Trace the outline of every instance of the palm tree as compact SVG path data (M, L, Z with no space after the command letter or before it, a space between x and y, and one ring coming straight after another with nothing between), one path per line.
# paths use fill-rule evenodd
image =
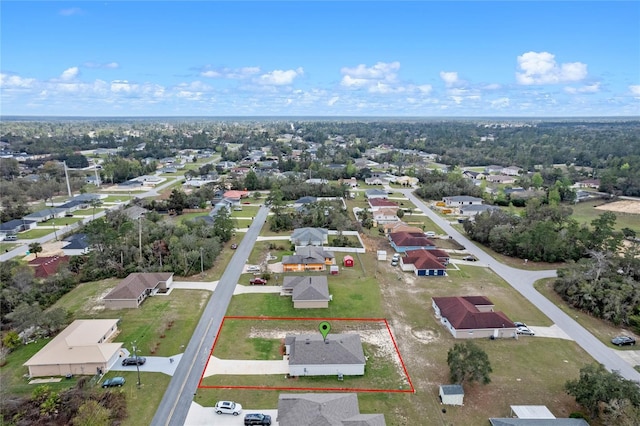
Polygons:
M29 244L29 250L30 252L35 254L37 259L39 252L40 254L43 250L43 248L39 242L34 242Z

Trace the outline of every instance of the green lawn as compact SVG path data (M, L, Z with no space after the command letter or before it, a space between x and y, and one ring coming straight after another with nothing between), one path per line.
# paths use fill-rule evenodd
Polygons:
M604 210L595 209L595 207L606 203L602 200L597 200L578 203L570 206L573 211L572 217L576 219L578 222L590 225L591 221L597 218L606 211ZM640 214L634 214L613 212L616 216L615 230L620 230L626 227L634 230L640 235Z
M104 208L97 208L96 207L95 212L93 208L89 208L87 209L78 210L74 212L73 211L74 216L92 216L94 213L97 214L108 209Z
M24 232L20 232L18 235L19 239L34 239L42 237L46 235L54 233L54 229L36 229L38 228Z
M257 214L260 208L259 206L253 206L243 205L241 211L236 210L234 209L231 214L232 217L255 217Z
M50 219L44 222L37 223L37 227L54 226L60 228L80 221L84 218L74 216L72 217L64 217L60 218ZM53 232L52 228L49 232Z
M125 202L129 201L135 197L135 195L131 196L123 194L119 194L115 195L110 195L100 201L104 202L102 203L114 203ZM141 193L146 191L128 191L131 193Z

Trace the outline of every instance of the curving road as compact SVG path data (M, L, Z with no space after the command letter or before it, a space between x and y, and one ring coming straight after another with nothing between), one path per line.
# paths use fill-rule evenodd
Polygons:
M451 226L449 222L439 216L413 194L413 189L393 189L402 193L407 197L434 222L465 247L469 252L477 257L482 262L488 265L493 271L507 282L544 313L562 330L569 336L598 362L602 364L610 371L618 371L624 378L640 382L640 373L618 355L614 349L608 347L563 311L536 290L532 285L538 280L557 276L555 270L527 271L510 267L499 262L479 248L470 240Z
M262 205L228 265L206 307L165 393L151 424L155 426L166 425L183 425L185 421L207 361L216 336L218 332L237 283L243 270L244 265L251 252L268 214L268 208Z

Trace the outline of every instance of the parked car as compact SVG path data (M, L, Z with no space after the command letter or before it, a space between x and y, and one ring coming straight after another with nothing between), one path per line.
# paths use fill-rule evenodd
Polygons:
M425 231L425 236L431 238L435 237L436 235L437 234L433 231L427 231L426 233Z
M612 344L619 346L628 345L634 345L636 344L636 340L632 337L626 336L617 336L611 340Z
M532 330L525 326L519 326L521 327L517 327L517 334L524 335L530 335L532 336L536 334L532 331Z
M527 325L525 323L521 322L514 322L515 326L518 327L527 327Z
M232 244L231 245L231 249L237 249L238 247L239 246L235 243L234 243Z
M118 376L113 378L105 380L102 384L102 388L116 387L120 387L124 385L125 381L125 377L123 377Z
M240 414L242 410L241 404L230 401L218 401L215 405L215 412L218 414L231 414L236 416Z
M393 255L392 260L399 261L400 257L400 255L401 254L397 253Z
M250 272L260 271L260 267L256 265L251 265L247 267L247 271Z
M398 264L398 260L392 260L391 265L392 266L397 266Z
M4 237L4 241L17 241L18 237L15 235L9 235Z
M271 416L259 413L251 413L245 415L244 420L244 425L247 426L259 425L260 426L269 426L272 424L271 420Z
M122 366L137 365L141 365L145 364L147 358L138 356L136 357L132 357L124 358L122 361Z
M463 260L466 261L475 261L479 260L474 256L471 255L463 257Z
M250 284L253 285L266 285L268 281L262 278L256 277L251 279L250 280Z

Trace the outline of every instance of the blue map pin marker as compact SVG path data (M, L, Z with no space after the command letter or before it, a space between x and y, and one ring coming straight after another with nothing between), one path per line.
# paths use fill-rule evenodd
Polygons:
M331 327L330 323L326 321L322 321L319 325L319 329L325 341L327 336L330 331Z

